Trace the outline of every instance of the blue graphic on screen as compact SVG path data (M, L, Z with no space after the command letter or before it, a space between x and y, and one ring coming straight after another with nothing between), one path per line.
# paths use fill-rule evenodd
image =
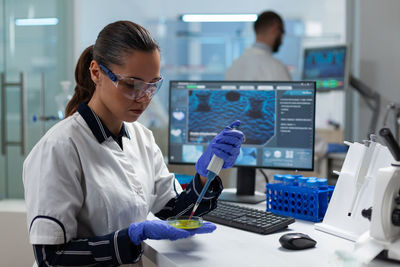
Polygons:
M254 147L241 147L240 152L240 153L237 158L235 163L241 165L255 166L257 163L257 149Z
M172 127L171 125L170 134L171 142L176 143L184 143L186 140L186 132L185 128L186 116L186 108L176 108L172 113L170 117Z
M182 153L183 161L185 162L189 162L193 163L197 162L198 158L202 155L203 151L203 146L199 145L190 145L184 144L182 147Z
M240 130L245 134L246 138L245 144L263 145L269 141L275 134L275 91L249 90L243 90L239 91L235 90L190 90L189 95L188 142L193 143L207 143L221 131L221 125L228 125L233 121L238 119L245 123L240 126Z
M338 47L316 48L310 48L305 50L304 57L303 75L303 79L311 80L315 80L317 83L317 88L330 89L336 89L343 88L345 80L347 67L346 66L346 53L347 49L343 45Z

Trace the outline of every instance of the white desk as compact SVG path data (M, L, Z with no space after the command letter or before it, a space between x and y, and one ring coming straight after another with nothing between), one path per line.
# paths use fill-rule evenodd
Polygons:
M289 225L287 229L281 232L267 235L262 235L233 228L221 225L217 225L217 229L211 234L201 234L185 239L175 241L161 240L146 240L144 243L144 255L151 261L158 266L163 267L192 267L227 266L231 267L238 266L252 267L265 266L271 267L278 266L305 266L309 267L340 266L380 266L400 266L393 263L377 260L368 265L358 265L341 262L334 252L338 249L345 250L351 253L354 243L314 229L313 223L305 221L297 220L294 224ZM296 251L287 250L281 247L278 240L281 235L290 231L305 233L317 241L316 248L304 250ZM253 206L265 210L265 202Z

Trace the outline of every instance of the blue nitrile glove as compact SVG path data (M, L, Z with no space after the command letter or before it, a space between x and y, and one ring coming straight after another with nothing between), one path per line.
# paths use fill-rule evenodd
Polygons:
M170 226L166 221L156 220L152 220L150 221L146 221L137 223L133 223L129 226L128 233L131 240L135 245L139 245L143 240L149 239L153 239L157 240L164 239L175 240L191 236L191 234L187 231Z
M197 234L211 233L212 232L216 229L216 225L210 222L203 222L203 224L200 228L188 230L192 235Z
M138 223L133 223L129 226L128 231L129 236L131 240L135 245L139 245L143 240L150 239L158 240L163 239L175 240L189 237L195 234L210 233L216 229L216 226L211 223L204 223L202 227L193 230L189 230L179 229L169 225L166 221L158 220L153 220L151 221L146 221Z
M233 166L240 151L240 147L244 139L244 135L241 131L232 128L237 127L242 123L238 120L233 122L216 136L212 140L208 146L206 150L201 156L197 162L195 167L197 172L203 177L207 177L207 168L214 154L220 158L224 160L223 169L229 168Z

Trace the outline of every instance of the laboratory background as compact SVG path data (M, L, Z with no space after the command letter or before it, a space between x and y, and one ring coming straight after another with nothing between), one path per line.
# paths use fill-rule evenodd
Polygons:
M274 54L288 69L293 81L304 80L305 54L308 49L328 47L345 47L347 60L345 77L342 88L317 89L315 103L315 133L322 143L344 145L344 141L362 143L370 138L371 133L377 134L375 141L385 144L378 134L379 130L385 127L391 130L395 139L399 143L400 105L400 14L400 1L396 0L255 0L241 1L221 0L216 1L150 0L145 1L127 0L0 0L0 63L1 85L0 116L1 120L0 195L0 266L31 266L34 259L31 246L28 242L22 176L22 165L27 155L42 136L55 124L64 118L66 105L74 93L74 69L79 56L85 48L94 43L100 30L109 23L119 20L129 20L144 26L159 44L161 52L161 73L164 79L163 85L139 121L152 131L167 163L169 148L170 81L224 81L226 71L239 56L256 41L252 21L184 21L184 15L197 14L251 14L256 15L265 10L274 10L284 19L285 32L282 44L278 53ZM302 176L326 177L330 185L335 186L346 157L346 151L328 153L325 149L321 154L315 151L313 170L301 171ZM237 169L233 168L220 172L224 188L236 187ZM194 164L168 164L170 171L180 175L195 175ZM266 168L257 173L258 178L273 180L274 170ZM277 170L276 174L297 173L293 170Z

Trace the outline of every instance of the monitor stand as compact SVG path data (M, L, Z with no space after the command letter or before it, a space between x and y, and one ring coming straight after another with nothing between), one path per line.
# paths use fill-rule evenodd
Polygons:
M237 172L237 188L236 192L229 192L223 191L218 200L233 202L246 203L250 204L254 204L266 201L266 195L261 193L255 192L255 175L256 169L252 167L238 167Z

